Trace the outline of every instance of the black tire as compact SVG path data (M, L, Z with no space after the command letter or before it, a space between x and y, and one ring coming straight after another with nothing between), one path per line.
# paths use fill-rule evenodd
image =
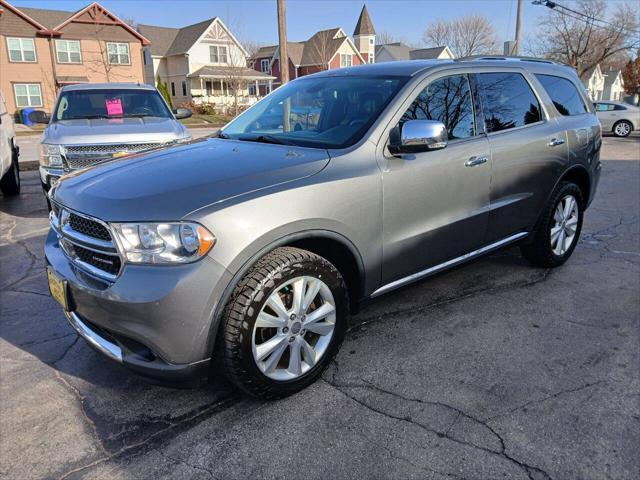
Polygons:
M12 159L10 168L5 174L0 181L0 189L5 196L14 196L20 194L20 182L19 167L18 156L15 149L12 149Z
M615 123L612 130L615 136L623 138L629 136L633 129L633 128L632 124L628 121L624 120L622 120ZM621 127L625 127L627 128L620 131L624 133L619 133L619 128L618 130L619 125Z
M222 366L226 375L233 384L250 395L262 399L273 399L290 395L308 386L318 378L337 352L342 341L347 322L348 310L348 297L346 285L339 271L327 260L308 251L290 247L281 247L267 254L258 261L238 284L224 310L220 334L222 338L219 344ZM258 367L252 353L252 338L254 326L258 315L269 296L287 281L302 275L320 278L329 288L335 301L336 313L335 327L329 344L323 355L313 367L296 379L279 381L269 378Z
M543 211L540 218L532 239L525 244L521 245L521 253L528 261L537 266L548 268L556 267L561 265L566 262L573 252L579 240L583 221L584 211L584 201L582 193L580 189L576 184L569 182L563 182L557 187ZM559 203L569 195L573 196L576 200L578 213L578 222L576 228L575 235L571 244L564 254L558 256L553 250L550 237L551 229L555 224L554 217L554 213Z

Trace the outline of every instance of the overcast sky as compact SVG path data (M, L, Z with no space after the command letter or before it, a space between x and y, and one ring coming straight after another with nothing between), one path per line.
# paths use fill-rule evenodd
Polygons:
M100 0L101 4L118 16L129 17L140 23L174 27L182 27L217 15L230 26L240 39L270 44L277 42L277 25L276 0ZM452 19L465 14L478 13L486 15L495 25L500 41L513 38L515 29L516 0L370 0L366 3L376 30L386 31L395 37L410 42L421 43L422 34L428 24L437 19ZM306 39L318 30L339 26L352 35L363 2L347 0L287 0L287 26L289 39L293 41ZM9 0L13 5L75 11L89 4L92 0ZM541 16L545 13L546 7L532 5L530 0L523 0L523 23L524 37L534 35Z

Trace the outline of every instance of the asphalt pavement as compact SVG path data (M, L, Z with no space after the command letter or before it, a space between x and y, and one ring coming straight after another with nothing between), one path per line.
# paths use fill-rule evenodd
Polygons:
M35 171L23 173L23 194L17 199L0 198L0 477L8 479L62 478L209 479L259 478L352 479L639 479L640 473L640 138L604 139L602 179L594 203L586 214L582 238L571 259L561 268L549 270L530 267L513 247L378 299L354 318L341 350L320 381L298 394L280 401L262 402L243 397L218 378L205 389L177 390L149 385L96 353L74 334L54 300L48 294L43 266L43 240L47 230L46 209Z

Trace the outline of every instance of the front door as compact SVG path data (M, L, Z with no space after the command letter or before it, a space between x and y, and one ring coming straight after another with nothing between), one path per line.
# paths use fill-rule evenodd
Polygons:
M386 284L467 253L483 245L487 226L491 169L489 145L482 127L477 126L473 97L468 76L463 73L429 79L399 120L400 128L405 121L416 119L431 119L443 122L448 129L449 143L444 149L395 157L386 152L381 163L383 171L383 221L384 231L382 284Z

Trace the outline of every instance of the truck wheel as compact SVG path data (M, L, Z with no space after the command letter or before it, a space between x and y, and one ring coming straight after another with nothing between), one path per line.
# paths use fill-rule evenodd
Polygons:
M618 137L625 137L629 136L633 128L630 122L625 120L621 120L614 125L613 130L614 135Z
M20 194L20 181L18 156L14 148L12 150L12 159L10 168L5 174L0 181L0 189L5 196L12 196Z
M581 189L574 183L566 182L560 184L556 189L549 202L545 207L532 241L521 246L521 251L524 257L535 265L548 268L562 265L571 256L579 238L583 221L584 205Z
M301 390L316 380L337 352L342 341L347 319L348 303L346 285L340 273L329 261L308 251L289 247L276 249L259 260L239 283L225 309L221 325L223 338L221 345L225 373L236 386L254 397L268 399L283 397Z

